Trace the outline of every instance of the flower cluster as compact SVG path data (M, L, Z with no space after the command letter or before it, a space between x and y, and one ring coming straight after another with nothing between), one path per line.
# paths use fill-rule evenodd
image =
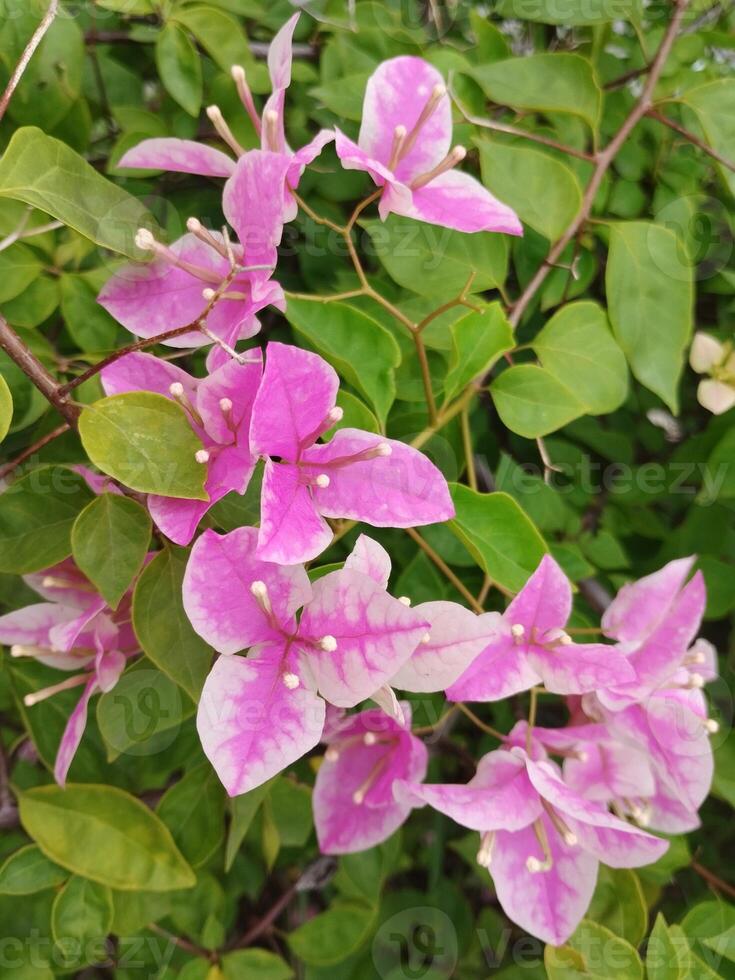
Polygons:
M590 904L599 863L631 868L657 860L669 845L649 831L678 832L692 829L712 778L711 732L702 686L717 674L714 650L697 636L705 605L704 580L688 557L622 589L602 618L601 642L579 643L572 638L572 586L556 561L547 554L504 612L475 613L452 601L412 603L389 593L390 557L376 541L362 534L342 566L321 574L305 567L333 542L332 517L360 521L376 527L408 528L450 520L455 512L444 476L424 454L398 440L342 426L338 375L321 356L276 341L238 355L234 345L259 331L258 314L267 304L283 308L286 296L274 276L283 226L297 215L296 187L305 168L331 139L344 167L369 173L383 219L391 212L467 232L522 233L517 216L456 166L466 154L452 145L451 104L440 73L421 59L404 55L383 63L369 80L358 141L325 130L295 153L286 142L283 114L297 14L274 39L268 60L273 92L259 115L242 68L233 68L233 79L262 146L245 152L215 106L207 113L230 153L186 140L149 139L125 155L122 166L175 170L225 179L223 209L231 231L211 231L191 217L186 235L168 247L143 230L136 241L154 260L117 271L100 295L101 304L133 333L187 348L213 344L202 380L151 354L130 353L106 365L100 376L108 396L145 389L180 404L202 445L195 458L206 471L206 501L148 495L146 504L160 532L178 545L192 546L183 586L184 609L194 629L219 654L203 687L196 722L202 746L230 796L247 793L324 743L313 799L318 842L326 854L348 853L377 845L395 831L415 807L430 806L481 835L477 860L491 872L501 906L515 922L555 945L569 938ZM128 596L112 611L70 561L26 579L47 601L0 618L0 641L12 644L12 652L64 670L83 669L57 686L25 698L29 705L58 690L85 685L60 747L55 776L62 784L82 734L90 696L111 689L138 645L130 625ZM532 712L481 759L469 784L426 784L428 747L411 727L412 706L396 694L445 693L450 704L495 701L531 691ZM207 510L231 491L244 494L259 463L263 466L259 527L197 533ZM537 726L534 708L539 690L565 698L566 727ZM712 372L712 351L696 363Z

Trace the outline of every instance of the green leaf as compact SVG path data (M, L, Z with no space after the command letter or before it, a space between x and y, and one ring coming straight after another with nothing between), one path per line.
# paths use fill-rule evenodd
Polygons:
M398 284L419 294L444 301L462 292L473 274L472 289L478 292L501 286L507 276L508 247L506 238L500 234L484 233L468 234L393 215L384 223L374 219L361 222L371 238L371 250Z
M260 786L231 800L231 817L225 851L225 871L229 871L248 832L258 810L272 787L272 780Z
M727 160L735 161L735 120L732 109L735 98L735 81L731 78L722 78L687 90L678 98L696 113L708 145ZM735 173L723 165L716 163L724 181L729 188L731 193L735 195Z
M347 391L339 390L337 397L337 405L343 410L343 418L323 436L326 440L339 429L348 427L362 429L366 431L380 433L380 424L377 418L373 413L359 398Z
M518 19L563 26L601 24L614 20L631 19L637 18L640 12L640 0L617 0L613 5L607 0L567 0L562 4L554 0L495 0L492 11L500 17Z
M141 659L126 670L112 691L102 694L97 703L97 721L108 751L108 761L112 762L122 754L137 756L152 756L164 751L174 743L183 723L194 714L195 706L182 692L180 687L164 673L151 666L149 660Z
M228 953L222 958L221 969L224 980L284 980L288 980L295 975L291 967L279 956L264 949L254 948L253 949L239 950Z
M702 495L702 502L706 504L712 503L718 499L732 499L735 495L735 428L730 427L716 444L710 453L706 461L706 478Z
M43 270L43 266L34 252L21 242L0 251L0 304L4 304L21 294L37 279Z
M718 961L722 958L708 950L703 950L701 946L696 950L704 954L701 958L689 944L691 937L687 934L682 926L672 924L669 928L669 934L675 947L677 958L677 967L683 980L722 980L722 974L716 970L711 968L709 963L705 961L705 955L708 959L713 958Z
M375 909L362 903L337 900L324 912L311 919L287 936L287 941L293 953L307 964L314 966L330 966L341 962L360 947L370 933L376 913Z
M169 828L176 844L189 863L196 868L205 863L217 849L224 836L224 816L225 792L216 774L208 762L204 762L188 772L165 793L156 808L156 813Z
M107 936L111 929L113 918L113 909L112 896L109 888L99 883L74 875L57 895L53 903L51 923L54 940L63 950L66 942L72 940L81 945L84 952L96 946L101 958L105 958L104 949L100 950L101 941Z
M313 825L311 794L311 788L285 777L277 779L273 784L267 800L270 813L278 833L281 846L303 847L310 836Z
M455 397L473 380L482 376L489 370L502 354L514 347L513 331L499 303L493 303L479 312L471 311L456 321L451 325L452 345L452 355L444 386L445 397L448 402Z
M598 980L643 980L643 965L635 948L598 923L584 918L566 944L558 947L547 945L544 952L544 963L547 973L548 980L573 980L578 977L593 977Z
M684 974L678 964L677 952L665 919L659 912L647 943L645 964L647 980L684 980Z
M7 488L0 496L0 571L24 574L50 567L68 557L72 552L71 537L72 527L79 513L92 499L93 495L82 476L65 467L49 466L34 470Z
M712 789L713 794L730 804L731 807L735 807L735 731L730 730L725 738L714 750L715 771Z
M495 196L514 209L522 221L552 241L558 239L579 211L582 199L582 191L576 175L569 167L547 153L519 144L511 144L485 139L476 141L479 148L483 182Z
M10 855L0 868L0 895L28 895L61 885L68 877L68 873L46 857L37 845L33 844L21 848Z
M208 4L198 4L177 9L173 12L173 19L190 31L214 61L223 71L228 72L233 65L252 65L253 59L248 43L240 23L234 18Z
M13 401L11 392L4 377L0 374L0 442L5 439L11 425L13 414Z
M449 527L467 548L490 578L504 588L514 592L519 592L548 549L541 535L513 498L504 493L482 494L460 484L449 484L456 511L456 517L449 523Z
M159 74L164 86L173 99L192 116L197 117L201 108L203 92L203 82L201 62L198 52L186 32L174 22L168 21L157 36L155 54Z
M711 964L714 960L710 950L719 956L735 962L735 908L725 902L713 900L701 903L688 911L681 924L682 930L686 936L689 944ZM697 950L697 943L701 944L706 948Z
M688 346L692 330L693 294L691 265L675 233L657 224L645 222L612 224L606 274L606 286L610 318L615 336L626 356L635 377L663 400L674 413L678 412L678 382L684 366L684 353Z
M612 869L601 864L594 895L587 913L587 917L609 929L635 947L639 946L647 932L648 914L641 885L635 873L628 869Z
M585 413L585 407L573 392L558 380L551 372L533 364L512 365L494 380L489 389L499 415L506 427L527 438L537 438L559 429L574 419Z
M133 258L141 256L135 245L135 234L141 226L151 227L152 219L142 203L102 176L70 147L33 127L25 127L15 132L0 162L0 196L22 201L46 212L97 244Z
M132 613L134 629L144 651L152 661L197 701L211 664L212 650L194 631L184 611L182 596L182 583L188 557L186 550L168 547L156 556L147 566L139 578L134 592Z
M152 524L147 512L136 501L111 493L104 493L91 502L78 516L71 533L72 551L75 562L95 586L111 608L116 609L120 601L143 566L150 541Z
M532 345L543 367L582 401L591 414L605 414L616 410L626 399L628 387L628 373L625 357L612 336L605 312L598 304L587 300L566 305L552 317L533 340Z
M201 500L208 500L204 485L207 473L206 466L196 462L195 453L203 448L191 426L184 409L170 399L151 392L137 391L104 398L85 408L79 418L79 433L89 458L99 469L133 490L172 497Z
M520 109L547 112L560 112L581 116L594 130L597 125L601 103L601 94L590 61L576 54L566 53L540 53L507 59L472 69L471 74L492 102Z
M114 348L120 327L107 311L97 302L95 294L90 286L81 276L65 274L60 277L61 295L61 311L67 328L75 343L86 353L96 353Z
M370 400L383 424L395 397L395 383L394 370L401 361L400 349L394 337L376 319L345 303L337 302L327 304L289 298L286 315L293 327L352 384Z
M116 889L130 890L166 891L194 887L195 875L175 845L168 829L144 804L129 794L115 787L87 784L67 784L66 788L50 785L35 788L18 794L20 819L25 831L33 838L48 857L76 874Z

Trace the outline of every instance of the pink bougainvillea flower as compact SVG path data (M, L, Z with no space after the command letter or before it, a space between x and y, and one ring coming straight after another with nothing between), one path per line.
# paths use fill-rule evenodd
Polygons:
M304 147L294 152L286 142L284 117L285 93L291 82L292 54L292 39L300 14L292 16L274 37L268 56L268 67L273 89L261 116L257 111L244 69L239 64L232 67L231 72L244 107L261 141L261 149L281 154L287 165L281 180L284 190L284 221L291 221L296 216L297 206L290 189L296 189L306 166L316 158L327 143L335 139L332 130L322 130ZM118 167L166 170L215 177L230 178L235 172L236 162L227 153L196 141L171 138L146 139L126 153L118 163ZM209 106L207 113L219 136L239 160L246 152L236 139L217 106Z
M225 216L240 240L231 244L225 234L207 231L196 217L187 220L189 232L170 246L158 242L150 232L142 228L135 239L138 247L155 255L153 262L125 266L113 275L99 294L100 304L132 333L147 338L191 325L192 329L163 341L173 347L201 347L218 340L229 348L260 331L257 313L270 304L283 310L285 303L282 287L271 277L277 261L277 248L282 236L283 215L280 201L272 193L273 183L284 179L287 163L281 155L252 150L239 161L226 187L223 202ZM210 369L221 365L228 357L225 349L215 348L208 362Z
M655 573L636 582L624 585L603 616L602 625L604 634L619 641L621 650L635 671L635 679L622 684L600 686L597 695L602 704L614 710L644 701L662 686L668 686L679 673L679 682L686 687L703 687L705 677L695 668L707 660L706 654L689 650L701 623L706 604L706 591L703 576L699 571L686 583L687 577L695 561L694 556L671 562Z
M261 502L261 520L258 541L258 558L287 565L308 561L322 552L332 540L332 531L324 518L347 518L385 527L408 527L444 521L455 515L445 478L426 456L403 443L357 429L341 428L327 444L316 441L342 419L342 410L334 406L340 381L332 367L317 354L279 343L268 344L263 381L255 401L251 431L251 450L266 459Z
M422 616L393 598L370 577L349 568L327 574L312 584L301 565L284 566L258 560L256 529L241 528L223 536L207 529L194 545L183 582L184 607L195 630L223 656L218 659L204 685L196 722L203 748L230 795L246 793L301 757L320 741L325 723L325 702L344 708L355 706L381 688L415 649L429 626ZM231 656L250 647L249 657ZM303 609L297 623L296 611Z
M501 906L512 920L545 942L557 945L565 943L583 917L593 895L599 861L613 867L636 867L655 862L666 850L669 844L611 814L604 806L582 797L565 783L557 766L548 760L533 761L519 746L492 752L481 759L475 777L466 785L399 785L398 796L429 804L465 827L482 832L478 862L490 870Z
M129 658L140 650L130 624L131 595L125 596L115 611L110 608L70 558L59 564L41 572L23 576L26 583L47 601L30 605L0 617L0 643L11 645L11 657L30 657L50 667L75 673L59 683L25 696L24 701L28 708L62 691L83 686L82 696L68 719L55 761L54 774L58 784L63 785L86 726L88 706L94 693L110 691L117 682Z
M454 169L467 155L463 147L451 149L452 129L451 105L442 76L432 65L418 57L405 55L382 62L368 81L358 142L354 142L337 129L336 150L345 169L365 170L382 190L378 209L383 220L391 212L465 232L493 231L522 235L522 225L512 209L495 198L472 176Z
M479 616L457 603L448 601L434 601L421 604L413 608L429 622L429 628L420 645L391 680L391 687L415 693L430 693L444 690L457 680L493 636L500 621L499 613L491 612ZM358 539L345 565L370 576L386 589L391 570L391 560L384 548L364 533ZM410 606L409 597L401 597L400 601Z
M108 396L134 391L150 391L169 397L183 407L204 448L196 453L197 461L207 468L205 487L209 499L205 501L150 495L146 498L150 514L161 531L177 544L186 545L190 542L202 517L218 501L231 491L243 494L247 488L256 462L249 449L249 431L252 409L262 372L260 351L249 351L250 363L241 363L232 359L204 379L196 379L171 363L144 353L131 353L110 364L101 373L102 386Z
M571 613L572 595L570 583L554 559L546 555L521 591L511 602L498 625L495 636L455 684L448 689L447 696L452 700L489 701L501 699L543 683L548 691L560 694L577 694L633 680L636 674L624 656L611 646L599 644L575 644L564 629Z
M325 854L351 853L368 849L388 839L407 818L412 808L411 802L394 798L393 786L396 779L418 784L424 780L427 767L427 751L422 741L410 733L411 710L405 702L402 707L403 724L375 709L346 717L327 737L328 747L317 774L313 797L314 818L320 849Z

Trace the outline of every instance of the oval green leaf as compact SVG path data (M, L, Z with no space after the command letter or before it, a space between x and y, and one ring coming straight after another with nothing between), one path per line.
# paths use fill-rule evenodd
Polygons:
M9 856L0 869L0 895L28 895L61 885L68 877L68 872L46 857L37 845L33 844L21 848Z
M194 873L177 848L167 827L142 802L116 787L88 784L68 784L65 789L52 784L19 793L19 811L22 826L50 859L77 874L113 888L123 890L145 890L162 892L193 887L196 881Z
M556 430L585 413L585 407L572 391L559 381L548 370L531 364L511 366L495 379L489 389L501 420L512 431L527 438L538 438Z
M178 498L208 500L204 487L207 469L195 460L195 453L203 447L191 427L184 410L170 399L155 393L139 391L104 398L85 408L79 418L79 434L91 461L102 471L133 490Z

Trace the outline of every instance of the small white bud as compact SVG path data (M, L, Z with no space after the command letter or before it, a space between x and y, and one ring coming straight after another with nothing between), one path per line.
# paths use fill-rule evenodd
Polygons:
M431 100L437 100L443 98L447 94L447 90L444 84L439 83L434 86L432 93Z
M200 464L204 464L208 463L210 459L210 455L208 451L203 449L199 450L195 453L195 458L196 462Z
M219 406L223 414L227 414L231 412L233 407L232 401L228 398L222 398L219 402Z
M565 831L562 835L564 842L570 847L578 845L578 838L573 832L569 831Z
M374 746L378 742L377 735L373 732L366 732L363 737L363 741L366 746Z
M558 642L562 645L570 645L574 642L572 638L568 633L563 633L559 638Z
M394 138L397 140L403 140L407 135L407 130L405 126L399 123L394 129Z
M720 726L718 722L715 719L707 718L704 724L706 731L711 734L715 734L719 732ZM11 653L12 655L12 648Z
M424 633L421 639L421 643L426 645L427 644L431 642L431 636L430 632L425 632L427 633Z
M339 758L339 752L337 748L333 746L331 746L326 749L325 756L325 760L331 763L336 762Z
M326 635L318 641L318 646L324 651L330 653L336 651L337 647L337 642L334 636L330 635Z
M169 387L169 393L175 398L180 398L184 396L184 388L182 383L178 382L173 382Z
M365 794L363 791L358 789L359 790L355 791L352 798L354 803L357 805L361 805L364 802Z
M700 689L704 687L705 683L704 677L698 673L694 672L690 674L688 683L688 687L696 689Z
M411 607L411 599L407 596L402 596L398 598L398 601L402 604L407 607Z
M231 75L234 81L241 84L245 83L246 79L246 73L244 69L241 65L233 65L231 68Z
M287 689L291 690L295 690L299 687L300 681L298 676L289 672L283 673L283 682Z
M186 224L187 230L191 233L196 235L202 231L202 226L200 221L195 217L188 217Z
M533 856L529 856L526 861L526 865L527 869L530 873L539 873L543 869L544 865L540 860Z
M450 155L451 160L454 164L462 162L465 158L467 154L466 148L460 145L458 145L451 150Z
M331 481L327 474L319 474L315 480L315 485L320 488L325 488L329 487Z
M13 644L10 648L10 653L11 657L15 658L19 658L25 656L25 647L19 644Z
M377 445L375 451L376 455L380 457L389 457L392 453L392 447L387 443L384 442Z
M215 299L216 295L216 291L211 287L207 287L202 290L202 297L206 300L204 301L210 302Z
M513 624L511 627L511 633L513 637L519 639L523 637L525 633L525 627L521 624Z
M326 420L334 424L338 423L343 419L344 415L344 411L340 406L336 406L330 410L327 415Z

